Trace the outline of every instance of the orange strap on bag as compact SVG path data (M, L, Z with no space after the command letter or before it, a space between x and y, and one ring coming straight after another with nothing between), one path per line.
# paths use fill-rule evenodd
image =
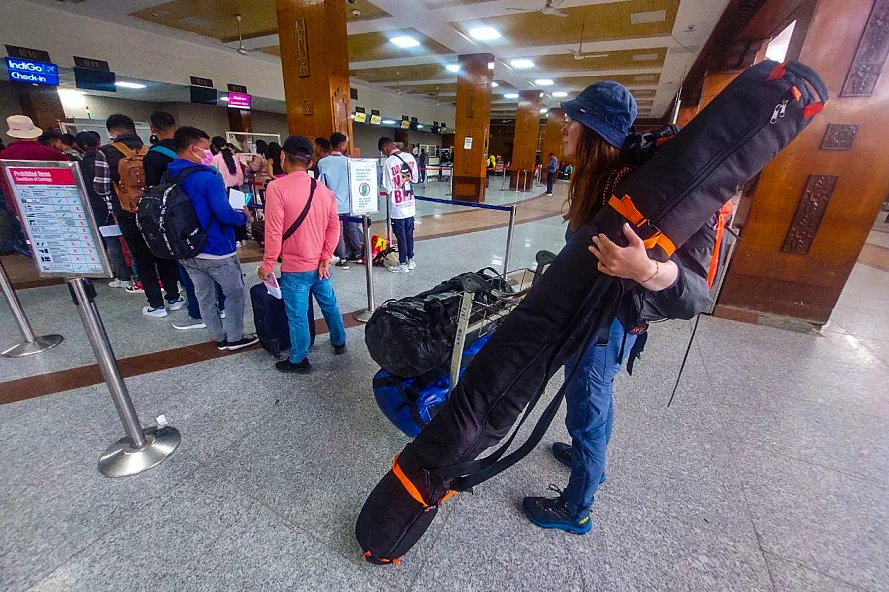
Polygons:
M412 497L426 509L433 507L426 503L423 497L419 491L402 470L398 464L398 455L396 455L393 464L392 470L394 474ZM435 505L439 505L458 492L451 490Z
M633 203L632 198L626 194L623 198L619 199L615 196L610 197L608 204L632 224L638 228L649 222L636 207ZM642 240L647 250L659 245L668 256L672 256L676 250L676 246L668 237L658 230L651 237Z

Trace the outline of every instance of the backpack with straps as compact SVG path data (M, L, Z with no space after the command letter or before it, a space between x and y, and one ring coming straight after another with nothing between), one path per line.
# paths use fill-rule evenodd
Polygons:
M145 192L138 205L136 219L137 224L152 254L161 259L175 260L192 258L201 253L208 239L208 232L201 225L193 204L190 198L184 190L181 183L191 175L206 168L197 165L184 168L174 179L167 171L160 183Z
M143 160L148 151L148 147L144 145L137 150L132 149L122 142L115 142L110 144L123 155L117 166L119 180L114 186L122 209L135 214L138 209L138 205L147 188Z

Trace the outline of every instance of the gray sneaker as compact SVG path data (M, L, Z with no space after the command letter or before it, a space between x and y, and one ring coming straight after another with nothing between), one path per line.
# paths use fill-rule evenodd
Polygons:
M394 273L409 273L409 270L407 265L397 265L395 266L387 268L389 272Z
M416 263L414 259L413 258L408 260L407 266L408 270L414 270L416 267Z
M195 319L188 317L181 321L174 322L172 327L179 330L202 329L206 328L206 324L200 319Z

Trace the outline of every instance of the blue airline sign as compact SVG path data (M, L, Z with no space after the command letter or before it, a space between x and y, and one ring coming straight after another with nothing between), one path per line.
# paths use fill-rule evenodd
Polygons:
M58 66L54 64L16 58L6 57L6 62L9 80L11 81L45 85L59 86L59 79Z

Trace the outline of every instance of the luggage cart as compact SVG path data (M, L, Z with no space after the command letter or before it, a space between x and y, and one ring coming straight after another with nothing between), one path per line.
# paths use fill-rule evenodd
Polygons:
M493 332L499 324L523 299L548 266L557 257L554 253L547 251L539 251L536 255L536 267L520 269L505 273L503 279L509 287L509 291L492 290L487 280L480 275L470 274L463 278L463 292L457 324L457 330L451 357L450 374L450 393L455 387L459 378L463 353L467 340L471 343ZM479 292L491 293L496 297L496 301L490 304L475 300Z

